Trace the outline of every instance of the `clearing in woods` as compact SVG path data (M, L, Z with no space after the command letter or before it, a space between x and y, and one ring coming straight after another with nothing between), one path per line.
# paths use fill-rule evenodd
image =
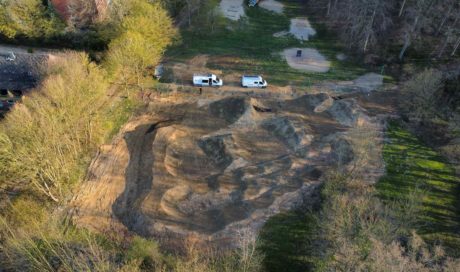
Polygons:
M351 80L365 73L367 70L350 60L339 61L336 57L337 53L343 51L342 46L334 36L327 32L322 25L314 25L308 32L316 28L318 33L307 41L301 41L294 36L286 34L291 28L291 20L302 17L305 13L299 1L293 0L277 1L284 5L284 13L277 13L260 7L250 8L244 5L245 16L238 20L216 20L212 23L206 22L181 31L182 43L173 47L166 52L166 70L177 64L185 64L198 55L208 55L209 57L206 68L221 72L225 74L262 74L271 85L305 87L326 81ZM317 51L326 58L330 68L326 74L323 70L319 72L309 72L296 69L289 66L282 52L289 48L310 48ZM228 10L234 10L240 17L241 11L237 1L222 1L221 5L229 6ZM180 83L185 79L178 79L171 75L163 77L163 82L171 82ZM273 36L282 31L282 35Z

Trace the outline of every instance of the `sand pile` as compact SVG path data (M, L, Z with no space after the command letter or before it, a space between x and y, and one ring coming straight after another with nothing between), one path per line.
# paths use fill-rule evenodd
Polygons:
M283 55L285 58L289 66L295 69L311 72L328 72L331 64L322 54L320 54L318 50L310 48L291 48L283 51ZM298 50L302 50L300 58L297 55Z
M293 35L299 40L308 41L310 37L316 35L316 31L311 25L307 18L292 18L291 21L290 28L289 32Z
M359 88L364 91L369 92L374 90L383 85L383 76L379 74L373 73L369 73L362 76L361 76L354 80L354 84Z
M229 19L235 21L239 20L241 17L245 16L245 13L243 5L244 4L244 0L222 0L220 4L220 9L224 16Z

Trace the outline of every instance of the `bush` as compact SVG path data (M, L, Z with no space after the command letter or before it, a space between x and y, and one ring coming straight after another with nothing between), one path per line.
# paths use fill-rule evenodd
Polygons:
M436 106L438 100L435 94L439 91L443 84L442 72L432 69L426 69L426 70L418 74L404 84L402 90L404 94L401 104L402 111L411 118L422 121L437 116L437 110Z
M89 61L87 55L80 53L69 53L56 59L53 64L45 68L46 78L38 89L22 99L22 103L18 103L6 116L0 126L0 174L2 183L13 185L23 182L33 185L34 189L44 194L55 201L61 200L71 185L81 178L84 172L83 163L89 159L88 155L94 151L103 141L107 133L105 126L106 118L101 109L106 99L108 84L103 71L98 67Z
M154 66L158 64L166 47L170 45L177 32L172 23L171 19L159 3L152 4L144 0L133 0L120 2L120 0L113 3L114 15L112 15L114 21L119 21L119 36L112 41L109 45L109 49L107 56L106 66L108 69L117 80L126 86L132 85L140 87L143 79L146 68Z

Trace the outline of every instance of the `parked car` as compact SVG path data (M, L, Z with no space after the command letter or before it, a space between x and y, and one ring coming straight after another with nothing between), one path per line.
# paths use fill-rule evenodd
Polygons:
M164 72L164 68L163 64L160 64L156 66L154 72L154 76L157 80L161 80L160 79L162 76Z
M14 53L12 52L8 52L10 53L7 53L5 57L7 61L12 61L16 60L16 57Z
M267 83L262 77L263 76L255 75L244 75L242 76L241 85L244 87L249 88L247 87L256 88L266 88L268 84Z
M205 74L207 75L201 74L194 74L193 77L193 85L196 86L205 87L203 86L218 87L223 86L223 82L220 78L213 74Z
M250 7L254 7L259 1L260 0L249 0L248 3L248 4Z

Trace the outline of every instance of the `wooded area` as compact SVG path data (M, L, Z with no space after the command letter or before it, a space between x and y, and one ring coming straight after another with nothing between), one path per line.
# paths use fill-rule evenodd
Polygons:
M418 51L420 55L426 58L448 58L457 55L460 42L460 5L458 1L452 0L373 0L369 1L359 0L322 0L322 8L329 24L337 29L348 47L360 53L382 53L387 52L387 57L402 60L407 54L407 50L411 49ZM397 50L397 56L389 54Z

